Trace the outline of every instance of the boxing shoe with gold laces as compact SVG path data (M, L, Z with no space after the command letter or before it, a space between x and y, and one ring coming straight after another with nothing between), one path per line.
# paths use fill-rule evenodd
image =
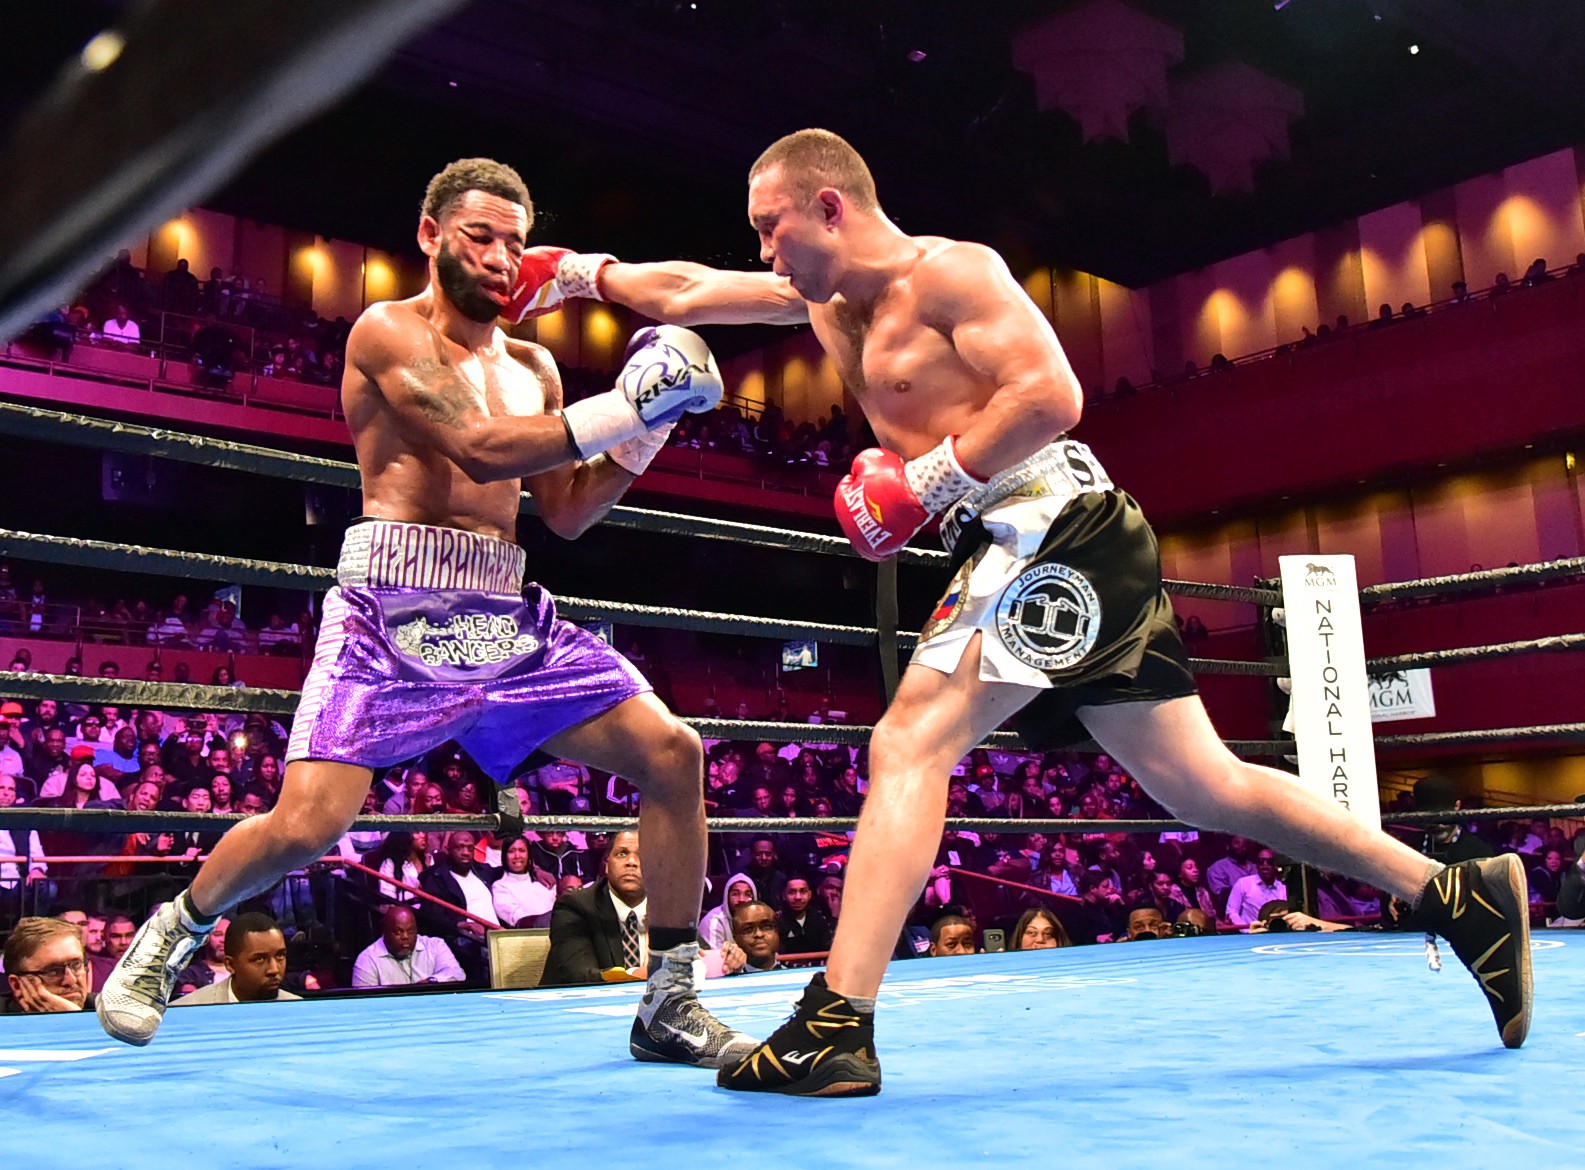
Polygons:
M1486 993L1503 1044L1510 1049L1522 1046L1529 1028L1533 1001L1529 924L1528 884L1523 866L1515 853L1490 858L1469 860L1445 868L1430 880L1409 923L1427 932L1427 949L1433 967L1438 968L1434 935L1446 939Z
M873 1014L858 1012L847 999L827 988L824 973L814 976L790 1019L735 1066L723 1067L718 1074L718 1086L732 1090L810 1096L857 1096L877 1094L881 1088L881 1070L874 1051Z

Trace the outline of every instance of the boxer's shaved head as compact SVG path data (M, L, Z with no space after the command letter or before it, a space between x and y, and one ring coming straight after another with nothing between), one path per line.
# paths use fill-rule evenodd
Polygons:
M478 190L521 205L527 213L526 229L532 227L534 216L533 204L525 184L519 174L510 166L485 158L455 160L433 177L427 187L421 211L425 215L439 221L456 201L469 191Z
M749 171L749 182L774 167L779 167L784 186L802 202L807 203L822 188L829 187L841 192L851 206L860 211L875 211L879 207L873 176L861 156L847 141L834 133L821 129L805 129L779 139L763 152Z

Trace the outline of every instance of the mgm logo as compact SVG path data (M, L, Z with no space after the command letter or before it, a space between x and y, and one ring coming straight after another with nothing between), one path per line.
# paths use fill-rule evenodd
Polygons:
M1307 586L1318 588L1336 588L1339 584L1338 578L1332 569L1323 563L1307 562L1305 566L1305 574L1304 581Z

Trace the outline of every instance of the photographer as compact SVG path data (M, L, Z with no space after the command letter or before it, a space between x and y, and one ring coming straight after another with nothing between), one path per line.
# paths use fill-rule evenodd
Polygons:
M1247 926L1247 933L1318 932L1329 932L1347 931L1351 929L1347 924L1330 922L1316 918L1302 912L1291 910L1286 900L1273 900L1263 904L1256 919Z

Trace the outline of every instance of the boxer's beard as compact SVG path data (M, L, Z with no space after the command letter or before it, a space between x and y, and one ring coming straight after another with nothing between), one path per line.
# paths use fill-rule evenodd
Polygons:
M446 244L442 243L436 258L436 270L441 290L451 304L468 319L480 324L492 324L501 313L501 305L482 291L474 278L469 276L459 260L452 254Z

